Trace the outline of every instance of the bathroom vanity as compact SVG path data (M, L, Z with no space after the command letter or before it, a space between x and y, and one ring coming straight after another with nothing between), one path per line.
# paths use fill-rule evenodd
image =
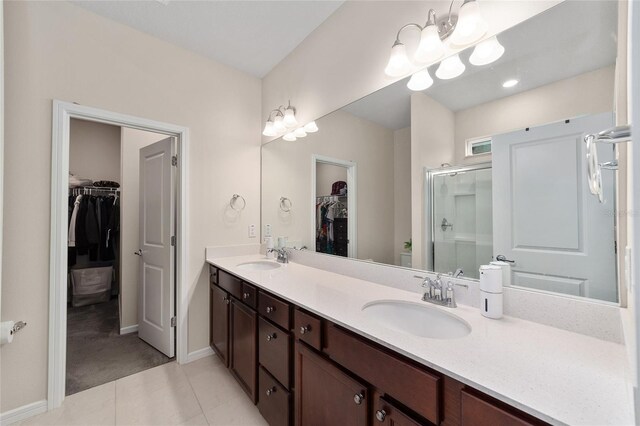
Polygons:
M454 309L427 305L419 300L421 295L293 263L282 265L258 255L210 259L210 343L270 425L310 424L363 425L369 424L410 425L434 424L455 425L624 424L631 424L631 405L627 403L623 346L509 317L496 321L481 317L479 310L465 306ZM453 315L470 328L466 336L421 337L409 323L406 330L368 314L364 308L373 301L393 301ZM563 364L580 353L581 365ZM550 348L558 349L562 343L563 353L552 353Z

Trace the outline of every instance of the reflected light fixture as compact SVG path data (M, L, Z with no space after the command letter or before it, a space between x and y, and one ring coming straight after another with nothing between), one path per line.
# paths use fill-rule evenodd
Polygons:
M318 131L319 130L317 125L316 125L315 121L313 121L307 124L303 127L306 133L314 133Z
M510 88L516 86L519 82L519 80L515 79L511 79L506 81L501 85L505 88Z
M422 91L427 89L433 84L433 80L430 75L426 68L413 74L410 80L408 81L407 86L410 90L415 91Z
M292 141L298 138L305 137L308 133L317 132L318 129L314 121L301 128L296 118L296 108L291 105L290 100L287 106L281 106L278 108L271 111L265 124L262 134L265 136L272 137L281 135L286 133L287 139L286 140Z
M463 73L466 68L460 59L459 55L455 54L443 60L440 64L438 68L435 73L438 78L444 80L451 79L457 77Z
M297 139L296 135L292 132L291 132L284 135L283 138L286 141L296 141Z
M465 47L479 40L486 34L488 27L487 23L481 15L479 5L477 0L465 0L459 11L458 19L454 30L451 36L451 44L457 47Z
M469 61L472 65L479 66L490 64L500 58L504 53L505 49L499 42L495 36L478 43L475 47L469 59Z
M427 21L424 26L414 23L407 24L401 27L396 35L385 71L386 75L394 78L404 76L420 65L429 65L446 56L448 48L445 42L448 38L448 45L454 52L478 41L486 34L488 26L480 11L478 0L464 0L457 14L453 12L454 0L450 4L448 15L438 20L434 8L428 11ZM504 49L495 38L481 49L476 56L482 56L477 62L484 64L489 63L498 58L504 53ZM410 59L405 45L401 41L402 32L409 28L419 29L420 33L420 40L414 53ZM457 74L447 78L452 78L464 72L464 67L458 57L449 62L456 61Z

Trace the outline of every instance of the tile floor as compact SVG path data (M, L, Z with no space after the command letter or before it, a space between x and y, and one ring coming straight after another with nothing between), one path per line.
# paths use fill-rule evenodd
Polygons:
M77 393L66 398L62 407L17 423L21 425L174 425L219 425L266 426L267 424L232 376L216 356L210 356L182 366L172 362Z

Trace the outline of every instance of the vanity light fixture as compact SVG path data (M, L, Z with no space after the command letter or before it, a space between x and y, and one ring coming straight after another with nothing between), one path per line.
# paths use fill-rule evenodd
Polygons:
M262 134L270 137L280 135L284 133L291 134L296 134L296 137L303 137L307 134L319 130L313 121L302 128L295 129L300 125L295 117L296 113L296 109L289 102L287 106L281 106L278 108L271 111L265 124ZM309 126L312 125L308 130L306 126Z
M303 127L306 133L314 133L318 131L319 129L315 122L316 121L313 121L307 124Z
M410 90L415 91L422 91L427 89L433 84L433 80L430 75L426 68L413 74L410 80L408 81L407 86Z
M490 64L500 58L504 54L505 50L503 46L499 42L495 36L478 43L475 47L469 59L469 61L472 65L479 66Z
M294 132L291 132L284 135L283 138L286 141L290 141L292 142L297 140L297 138Z
M516 79L511 79L506 81L501 85L505 88L510 88L515 86L520 82Z
M481 14L477 0L464 0L458 15L452 12L454 1L452 0L449 9L449 14L444 18L438 20L434 9L429 10L426 24L423 26L413 23L406 24L397 32L396 39L392 47L388 63L384 72L391 77L400 77L409 73L413 69L412 63L407 54L406 47L400 40L401 33L408 28L415 28L420 30L420 41L412 59L415 64L430 64L445 56L446 50L444 41L449 37L451 47L462 48L472 44L482 38L487 31L488 26Z
M438 78L443 80L450 79L457 77L463 73L466 68L460 59L459 55L456 54L443 60L436 71L436 75Z

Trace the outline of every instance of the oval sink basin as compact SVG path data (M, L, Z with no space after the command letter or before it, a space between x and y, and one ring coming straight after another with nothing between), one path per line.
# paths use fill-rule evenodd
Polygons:
M268 261L254 261L252 262L248 262L242 263L237 265L237 268L241 270L252 271L263 271L276 269L280 267L281 265L277 263Z
M373 320L383 326L400 332L407 333L420 337L439 339L453 339L467 336L471 331L471 327L467 322L458 317L426 304L402 301L382 300L368 303L362 307L363 312Z

